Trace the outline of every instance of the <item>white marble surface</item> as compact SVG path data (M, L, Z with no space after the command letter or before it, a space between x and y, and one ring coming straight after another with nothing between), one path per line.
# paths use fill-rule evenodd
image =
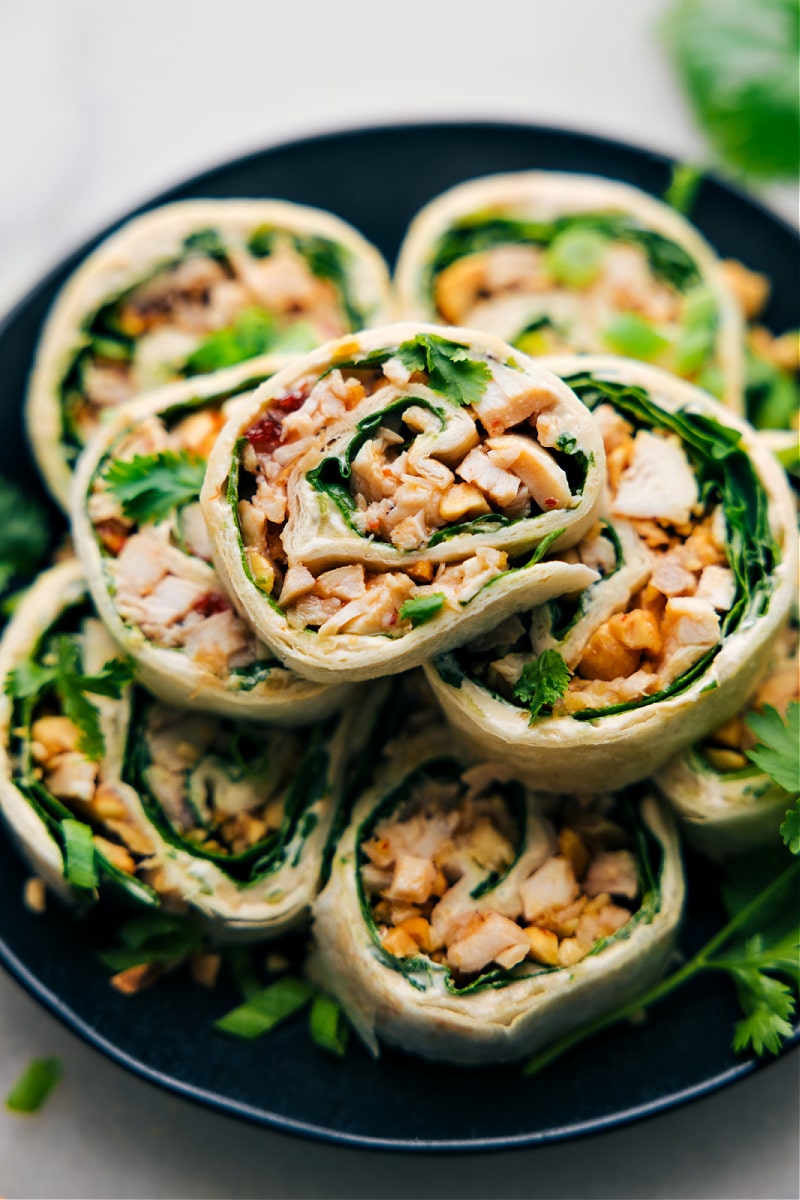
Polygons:
M366 0L303 0L280 6L259 0L138 0L133 6L91 0L0 0L0 311L11 304L53 260L148 194L221 159L296 135L365 123L443 117L528 119L602 132L698 161L704 150L656 39L661 0L491 0L400 0L392 5ZM798 1098L797 1055L720 1095L638 1126L568 1145L490 1157L419 1161L308 1145L202 1112L129 1077L61 1029L9 980L0 975L0 1096L30 1057L56 1052L65 1060L65 1078L45 1110L32 1120L0 1113L0 1190L6 1197L278 1197L546 1195L564 1197L792 1197L798 1195ZM785 187L770 190L767 199L792 220L797 213L796 191Z

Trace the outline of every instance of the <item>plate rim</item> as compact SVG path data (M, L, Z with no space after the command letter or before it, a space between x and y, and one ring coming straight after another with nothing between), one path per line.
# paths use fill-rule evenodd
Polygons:
M761 1059L749 1058L695 1084L601 1117L597 1117L545 1130L483 1138L422 1139L378 1137L348 1132L288 1117L231 1098L158 1070L128 1053L98 1031L35 974L0 935L0 962L9 975L38 1003L72 1033L97 1052L144 1082L219 1114L280 1133L325 1144L379 1151L440 1154L496 1152L565 1142L633 1124L697 1101L766 1069L800 1048L800 1028L788 1039L779 1055ZM344 125L269 143L215 163L180 178L119 215L69 250L0 314L0 340L6 336L9 328L63 273L81 261L92 249L127 221L152 208L174 201L180 192L210 180L219 173L243 167L273 153L299 149L347 137L431 131L513 130L533 135L553 136L617 149L670 169L680 161L667 153L630 141L573 126L495 118L436 118ZM704 172L702 178L752 208L800 244L800 231L759 197L713 170Z

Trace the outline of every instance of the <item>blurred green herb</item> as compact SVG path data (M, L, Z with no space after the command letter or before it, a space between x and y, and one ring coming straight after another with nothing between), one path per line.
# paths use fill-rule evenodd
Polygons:
M0 476L0 592L4 592L15 576L30 577L37 571L46 553L50 537L50 531L44 510L36 500L11 482Z
M800 11L795 0L677 0L668 15L663 32L695 114L722 162L732 171L764 179L792 176L800 169L800 97L798 93L798 43L800 39Z
M31 1060L6 1097L6 1106L8 1110L19 1113L32 1114L40 1110L63 1074L62 1062L55 1056Z

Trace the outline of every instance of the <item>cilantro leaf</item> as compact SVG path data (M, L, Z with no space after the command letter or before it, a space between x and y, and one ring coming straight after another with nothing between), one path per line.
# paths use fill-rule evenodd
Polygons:
M18 575L29 576L34 574L46 552L50 536L47 520L43 508L34 500L11 482L0 477L0 591L5 590L13 577Z
M531 710L529 722L532 726L544 708L550 709L566 693L571 677L570 671L561 655L555 649L547 649L539 658L525 664L521 676L513 690L514 697Z
M8 675L5 685L6 692L12 699L33 700L51 689L55 690L64 713L82 732L77 748L94 762L102 758L105 748L98 709L87 697L87 693L118 699L133 677L132 665L125 659L113 659L106 663L100 672L93 675L82 674L79 644L69 635L59 635L51 641L40 662L30 659L21 663Z
M784 842L789 848L792 854L800 856L800 799L793 809L787 810L784 821L780 825L779 830Z
M397 358L410 370L427 372L430 389L461 405L478 404L492 373L487 363L471 358L469 349L436 335L420 334L412 340L402 343L397 352Z
M792 794L800 792L800 702L792 701L788 706L785 722L774 707L766 706L762 713L750 713L746 719L746 724L759 739L759 744L747 752L747 757L769 776L780 787Z
M318 339L311 323L305 320L297 320L286 329L280 329L276 319L269 311L258 307L251 307L242 311L231 326L212 332L186 360L183 368L186 375L207 374L269 352L299 352L311 349L317 344Z
M206 465L203 460L183 450L179 452L167 451L133 458L127 461L118 460L113 462L105 473L105 480L109 489L121 503L125 516L138 523L155 523L165 520L176 508L197 500L203 483Z
M679 73L699 121L722 160L731 168L764 178L795 175L800 165L800 117L797 83L798 8L794 0L676 0L664 29Z
M795 1000L788 985L754 968L730 969L744 1017L735 1026L733 1045L734 1051L742 1051L751 1047L758 1056L762 1055L765 1050L773 1054L778 1054L783 1039L791 1035L793 1030L789 1020L795 1008Z
M399 611L400 619L410 619L413 628L427 622L437 615L443 606L445 599L444 593L435 593L410 599L405 601Z

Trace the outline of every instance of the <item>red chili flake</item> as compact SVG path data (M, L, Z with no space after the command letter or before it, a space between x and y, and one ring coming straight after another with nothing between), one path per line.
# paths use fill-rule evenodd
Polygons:
M303 405L308 397L308 388L302 388L297 391L287 394L274 400L272 407L286 414L296 411Z
M227 611L232 607L229 601L223 594L216 592L208 592L199 598L193 605L193 609L205 617Z
M559 507L559 503L557 499L552 497L548 497L544 499L544 508L547 510L551 510Z
M397 611L393 611L390 616L388 622L388 626L391 627L396 624L398 619L398 615Z

